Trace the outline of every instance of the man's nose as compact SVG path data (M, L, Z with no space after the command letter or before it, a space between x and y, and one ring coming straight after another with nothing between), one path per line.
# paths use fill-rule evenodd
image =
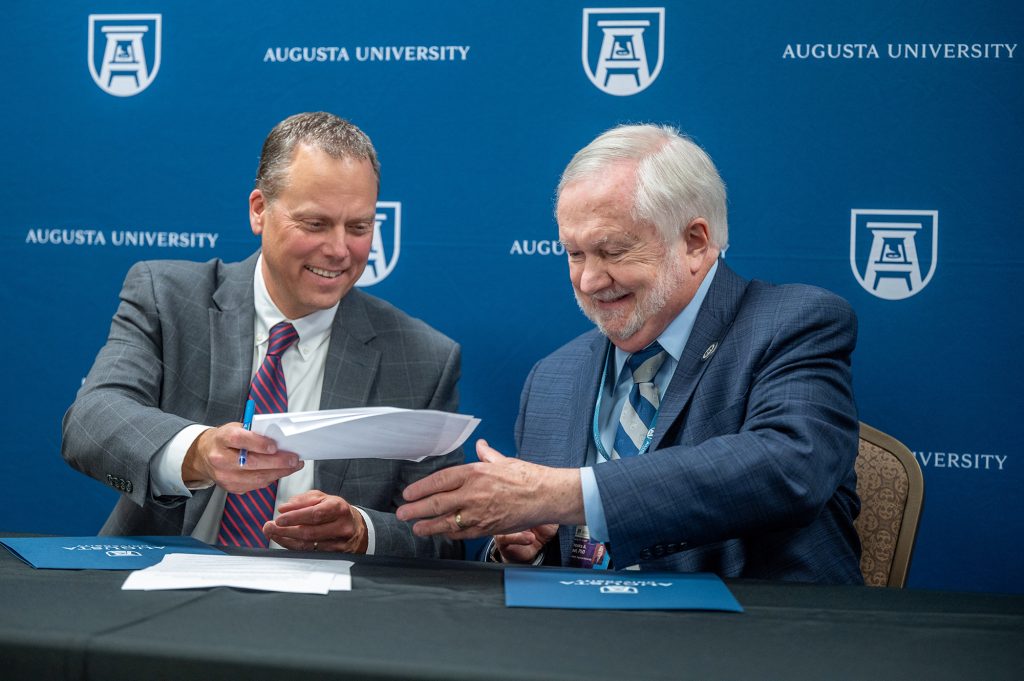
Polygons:
M584 262L580 276L579 288L582 293L591 294L606 288L611 281L604 263L596 259L591 258Z
M342 259L348 256L349 250L349 245L348 240L350 236L344 226L337 226L328 231L325 241L323 250L327 256Z

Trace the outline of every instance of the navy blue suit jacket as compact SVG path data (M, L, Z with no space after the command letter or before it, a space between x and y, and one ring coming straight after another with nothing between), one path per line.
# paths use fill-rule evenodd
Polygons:
M860 543L852 523L859 511L854 464L858 446L858 420L852 392L851 356L856 340L856 317L846 301L822 289L801 285L774 286L741 278L721 262L664 397L651 449L643 456L602 463L593 468L608 523L610 552L617 567L639 563L645 569L713 572L723 576L835 583L863 583L859 567ZM608 339L595 330L578 337L535 365L524 387L516 430L517 450L523 460L556 467L583 467L593 446L592 421ZM565 562L575 527L559 528L557 560Z

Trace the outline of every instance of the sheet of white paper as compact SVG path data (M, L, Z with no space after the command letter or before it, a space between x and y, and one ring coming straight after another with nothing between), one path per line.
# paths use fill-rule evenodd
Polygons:
M365 407L357 408L284 413L278 414L269 414L264 416L281 418L285 417L289 421L294 423L315 422L336 417L345 419L354 418L376 414L408 411L392 407Z
M281 449L298 453L305 460L366 458L417 460L450 452L464 443L481 421L471 416L431 410L411 410L388 407L377 407L306 412L256 415L252 425L253 431L273 438Z
M332 590L351 590L351 561L191 554L168 554L161 562L148 568L130 573L122 586L122 590L159 590L205 588L224 586L269 591L324 594Z

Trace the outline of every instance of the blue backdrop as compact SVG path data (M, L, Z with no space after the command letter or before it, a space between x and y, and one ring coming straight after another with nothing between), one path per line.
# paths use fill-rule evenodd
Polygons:
M2 344L7 444L0 468L8 499L0 513L1 529L83 536L97 531L117 493L69 469L60 458L60 420L105 338L123 276L133 261L152 258L241 259L257 248L245 213L261 143L273 124L296 111L329 110L352 120L372 135L383 164L380 268L390 274L369 288L463 343L462 410L484 419L478 433L510 453L519 389L532 363L589 326L574 304L552 214L553 188L570 156L602 130L621 122L671 122L691 134L714 158L730 190L731 264L743 276L818 284L849 298L861 319L854 380L862 419L906 442L924 468L927 499L909 584L915 587L1022 592L1022 451L1013 426L1023 414L1017 354L1024 332L1013 289L1022 281L1024 150L1024 13L1017 2L726 3L710 0L624 8L536 0L464 2L100 2L8 3L0 26L5 104L0 111L3 307L8 313Z

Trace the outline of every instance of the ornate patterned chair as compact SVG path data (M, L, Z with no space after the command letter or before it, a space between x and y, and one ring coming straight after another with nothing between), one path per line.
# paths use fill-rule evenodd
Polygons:
M855 465L858 478L857 489L862 504L860 514L854 523L862 544L861 569L866 585L903 588L906 581L923 502L924 482L920 467L910 450L899 441L861 422L859 452Z

